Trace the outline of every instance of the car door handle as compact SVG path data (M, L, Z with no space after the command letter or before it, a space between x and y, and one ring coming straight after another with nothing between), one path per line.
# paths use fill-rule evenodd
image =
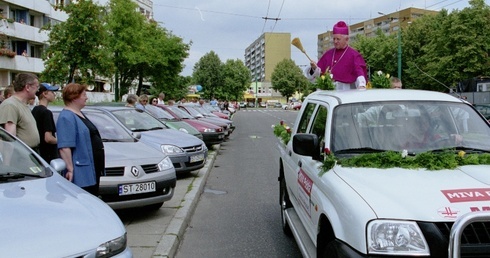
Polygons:
M288 155L291 156L292 155L292 151L290 150L288 150Z
M302 167L302 162L300 161L298 161L298 166L301 167Z

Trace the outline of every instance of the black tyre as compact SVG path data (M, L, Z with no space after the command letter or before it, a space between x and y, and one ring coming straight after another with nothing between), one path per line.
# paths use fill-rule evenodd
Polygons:
M283 232L287 235L292 237L292 233L289 225L286 219L285 210L292 207L292 205L290 201L289 196L287 192L287 189L284 177L280 179L280 196L281 216L281 221Z

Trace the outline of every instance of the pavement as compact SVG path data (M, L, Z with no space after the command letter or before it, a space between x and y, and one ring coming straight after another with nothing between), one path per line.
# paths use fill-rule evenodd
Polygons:
M219 145L213 145L213 150L208 152L208 159L204 167L199 170L193 171L187 176L178 179L174 194L171 200L164 203L162 207L157 211L146 211L142 209L136 209L129 211L118 212L118 213L126 228L128 237L128 244L132 250L134 258L144 258L175 257L180 243L193 214L200 196L203 191L205 183L216 158L219 153Z

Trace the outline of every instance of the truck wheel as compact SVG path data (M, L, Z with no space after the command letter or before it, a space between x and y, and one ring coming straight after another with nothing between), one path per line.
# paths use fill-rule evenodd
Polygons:
M292 233L290 228L286 219L285 210L292 207L287 191L285 180L283 177L280 182L280 195L281 215L281 221L283 232L287 235L292 237Z

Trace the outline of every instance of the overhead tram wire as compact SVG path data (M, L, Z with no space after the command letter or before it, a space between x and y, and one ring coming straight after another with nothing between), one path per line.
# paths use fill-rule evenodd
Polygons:
M269 14L271 0L269 0L268 7L267 6L266 18ZM268 20L264 20L264 22L261 34L265 33L264 32L267 21Z
M346 17L332 17L328 18L322 17L314 18L316 17L282 17L281 20L284 21L300 21L323 20L329 20L336 21L342 19ZM243 14L218 11L211 10L199 9L202 13L211 13L223 15L243 17L257 19L263 19L263 17L261 16ZM198 12L198 10L193 7L183 7L161 4L155 3L152 5L157 6L159 6L176 9L180 9L194 12ZM352 17L349 19L354 20L359 20L359 21L371 19L368 17Z
M268 20L275 20L275 22L271 30L271 33L273 33L278 21L282 19L280 18L279 18L281 14L284 4L285 0L283 0L282 4L281 5L280 10L279 10L277 18L263 17L262 17L265 21L266 22ZM265 27L265 24L264 25ZM269 36L270 38L270 35ZM266 40L267 42L267 39Z

